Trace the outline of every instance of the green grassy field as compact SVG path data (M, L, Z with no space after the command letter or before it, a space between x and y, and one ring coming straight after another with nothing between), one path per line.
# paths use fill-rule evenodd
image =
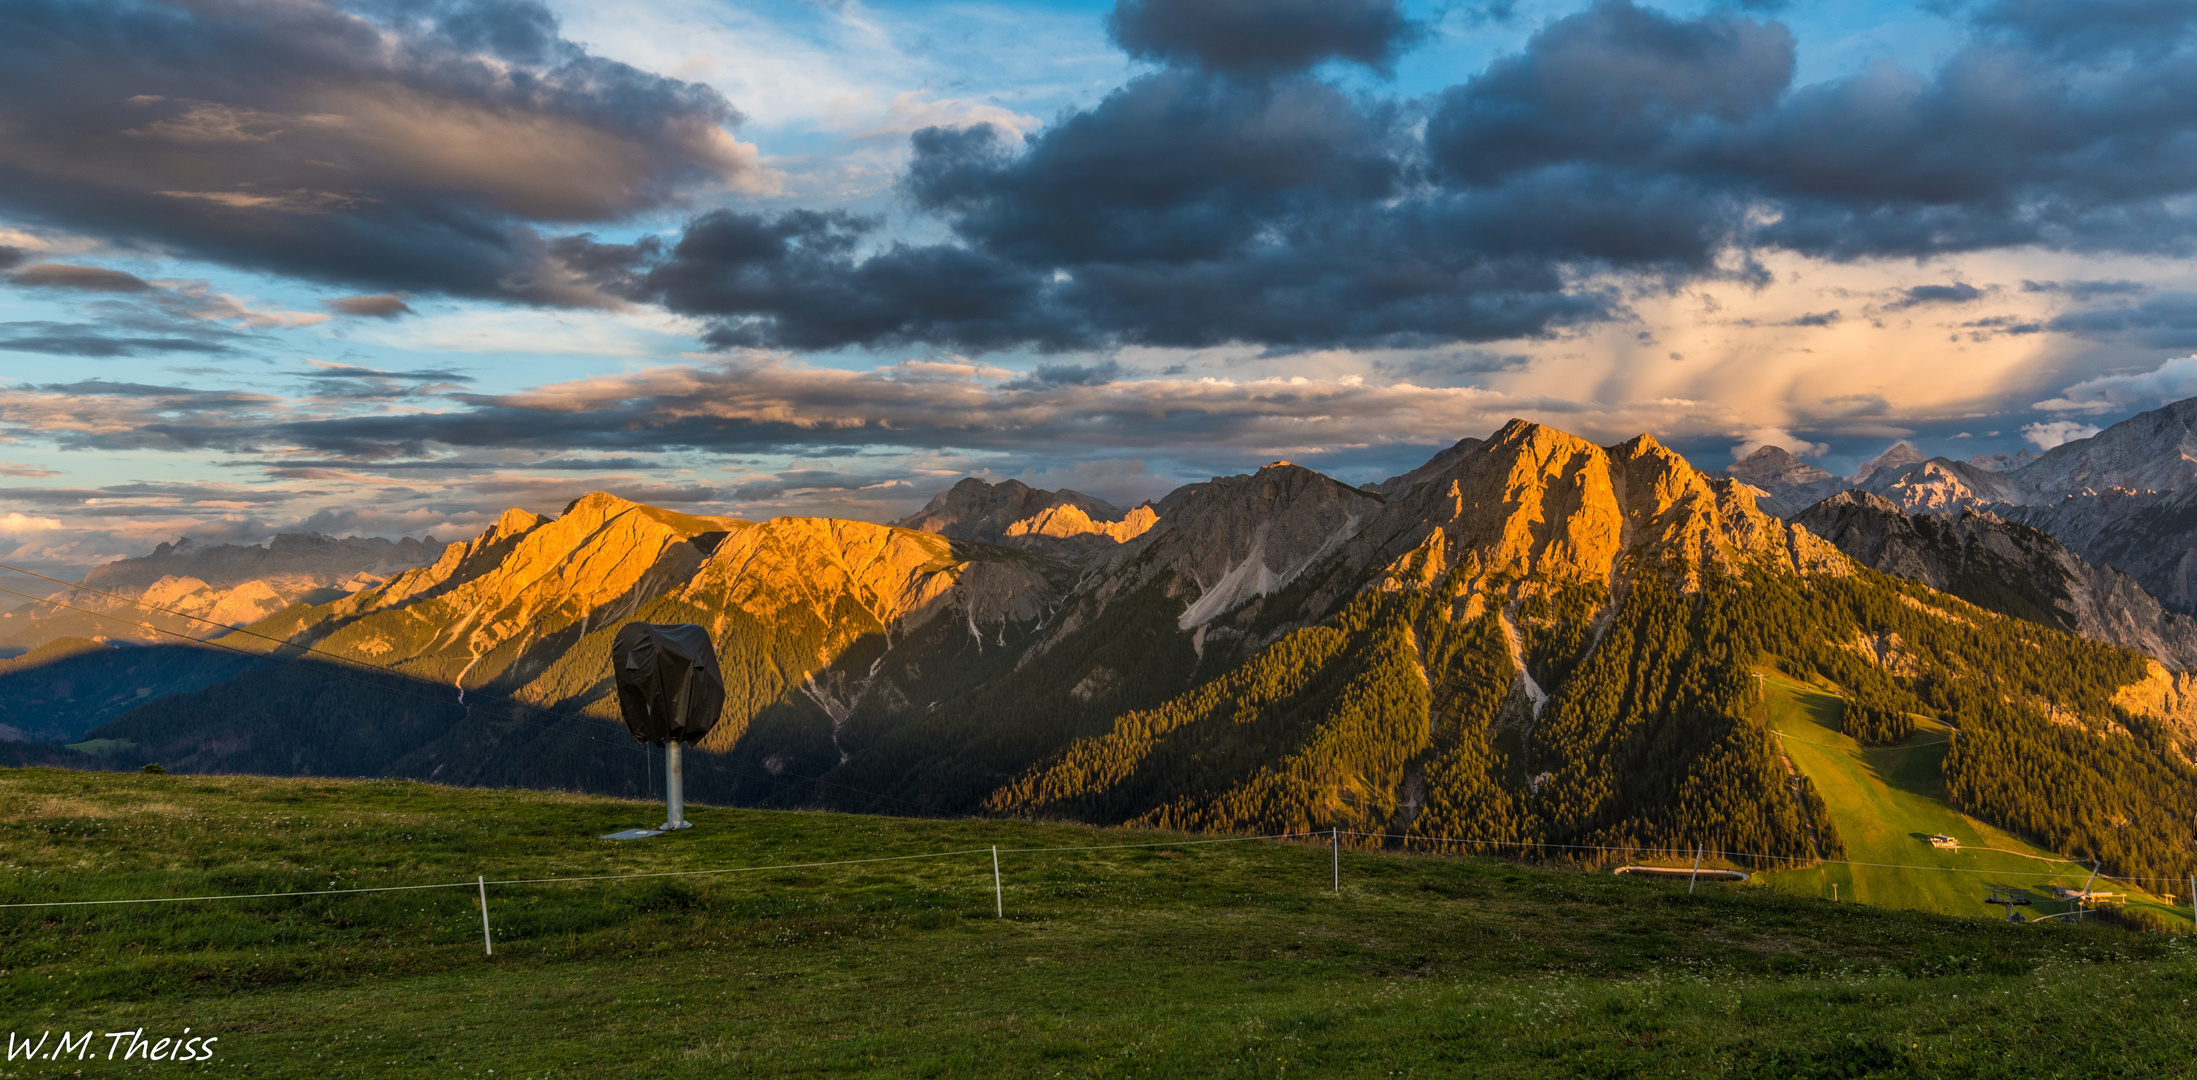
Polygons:
M162 904L0 910L0 1025L16 1037L60 1029L101 1033L90 1060L0 1062L0 1078L174 1072L173 1064L96 1060L114 1030L220 1038L210 1071L272 1077L1169 1076L2193 1076L2186 1049L2197 1042L2197 939L2055 924L2023 926L1843 904L1759 888L1673 884L1472 858L1345 852L1341 894L1330 893L1326 847L1283 843L1194 844L1184 837L1045 824L699 809L691 833L620 845L594 836L654 820L661 807L589 797L386 782L82 773L0 770L0 903L462 883L452 889ZM473 880L643 874L944 852L951 857L718 875L491 886L496 955L483 956ZM1161 846L1003 854L1005 918L995 917L990 849L1127 844Z
M1763 671L1770 724L1787 756L1817 787L1847 848L1846 863L1759 875L1779 891L1897 908L2004 919L2003 908L1982 902L1991 886L2017 886L2036 899L2026 911L2031 918L2069 911L2073 905L2050 900L2043 888L2054 883L2081 888L2091 869L1951 809L1946 803L1941 766L1953 733L1939 722L1919 719L1915 735L1897 745L1864 748L1840 731L1841 699L1827 689L1800 682L1774 671ZM2093 888L2130 894L2130 907L2148 911L2186 930L2191 924L2189 908L2170 906L2152 894L2101 876ZM1959 849L1936 849L1926 839L1937 833L1958 839Z

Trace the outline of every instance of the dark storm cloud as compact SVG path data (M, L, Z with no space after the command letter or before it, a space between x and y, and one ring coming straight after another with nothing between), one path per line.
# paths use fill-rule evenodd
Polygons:
M1385 71L1398 54L1423 35L1423 28L1405 16L1395 0L1118 0L1107 22L1114 40L1133 57L1240 75L1268 75L1305 70L1323 62L1340 59Z
M1453 181L1468 185L1494 185L1519 173L1553 166L1657 169L1703 127L1742 123L1770 109L1789 85L1795 66L1794 41L1784 26L1720 13L1685 22L1626 3L1602 3L1586 12L1556 21L1533 38L1522 55L1498 60L1480 76L1443 94L1428 124L1427 145L1434 163Z
M20 286L71 289L93 292L128 293L149 291L152 287L149 283L131 274L106 268L66 264L42 263L23 267L7 275L7 281Z
M558 458L535 461L504 461L445 459L406 461L358 461L338 459L312 460L283 459L278 468L268 468L267 462L246 459L221 462L224 466L268 469L269 475L281 475L343 471L371 473L442 472L469 474L492 472L498 470L578 472L623 472L663 470L667 465L632 457L592 459Z
M628 248L633 270L601 258L603 280L685 313L724 317L707 338L712 345L806 348L922 341L984 350L1027 344L1056 350L1127 342L1179 347L1251 341L1302 346L1490 339L1528 335L1607 313L1607 297L1568 291L1551 251L1584 251L1586 259L1664 247L1668 234L1700 229L1699 218L1654 189L1604 203L1610 214L1548 218L1547 211L1574 208L1544 188L1508 188L1464 199L1404 199L1410 142L1396 107L1352 100L1332 85L1302 77L1248 82L1174 68L1142 77L1017 148L994 126L918 131L904 189L919 207L951 222L961 243L867 248L872 220L800 210L774 217L720 211L697 219L661 262Z
M1956 282L1942 285L1927 285L1911 287L1902 291L1899 299L1887 305L1887 310L1900 310L1919 306L1937 304L1963 304L1975 301L1985 295L1985 291L1967 283Z
M2039 281L2023 280L2022 287L2024 292L2064 294L2075 300L2084 302L2104 296L2132 295L2147 291L2149 287L2136 281L2115 279L2110 280Z
M750 178L754 164L723 130L739 117L715 92L594 57L557 36L554 18L531 0L368 3L351 11L321 0L205 4L147 0L110 4L25 0L0 6L0 126L8 130L8 151L0 156L0 211L96 235L155 243L198 257L319 280L549 302L589 302L567 279L533 225L611 219L666 204L690 186Z
M1002 389L1011 390L1034 389L1063 386L1082 386L1103 385L1119 379L1124 373L1123 367L1115 360L1089 364L1037 365L1028 377L1003 384Z
M2197 348L2197 293L2177 291L2158 294L2135 305L2070 312L2052 319L2047 325L2051 330L2094 339L2121 340L2157 348Z
M2121 50L2139 56L2173 51L2197 22L2197 7L2183 0L2085 0L2079 4L2055 0L2000 0L1983 6L1974 14L1978 24L2007 33L2033 49L2063 55L2087 55Z
M351 296L332 299L324 302L326 307L340 314L362 317L392 319L414 313L404 298L391 292L383 294Z
M917 246L882 242L878 222L837 213L705 214L669 247L575 245L564 261L595 286L714 321L708 344L801 349L926 344L966 350L1251 343L1283 348L1408 346L1530 337L1625 315L1616 280L1668 288L1708 276L1766 281L1757 252L1780 249L1831 259L1932 255L2007 246L2146 253L2188 252L2196 235L2186 197L2197 190L2197 69L2189 22L2168 8L2124 0L2077 46L2050 31L2071 7L2007 2L1974 10L1965 42L1928 74L1888 64L1797 87L1793 35L1776 21L1725 10L1685 19L1620 0L1605 0L1539 30L1520 52L1422 103L1353 96L1305 71L1322 58L1392 56L1409 31L1339 32L1330 23L1392 8L1147 0L1119 8L1117 33L1129 49L1169 64L1019 140L991 125L917 131L901 188L915 206L951 227L952 242ZM1954 303L1969 298L1959 285L1924 286L1900 303Z
M189 333L161 336L116 334L112 323L62 323L46 321L0 322L0 350L55 355L99 358L126 357L171 352L217 354L233 351L228 340L236 335L210 327Z

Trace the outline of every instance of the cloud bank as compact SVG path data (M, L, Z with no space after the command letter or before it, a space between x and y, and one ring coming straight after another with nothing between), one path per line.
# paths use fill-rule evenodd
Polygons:
M319 0L206 4L139 0L109 5L27 0L0 6L0 126L10 133L0 154L0 212L91 234L153 244L203 259L319 281L541 303L607 303L573 281L551 253L542 230L675 205L691 190L768 186L754 151L728 133L740 114L715 91L594 57L560 36L546 8L526 0L377 0L345 7ZM38 278L33 267L15 272L20 283L91 285Z

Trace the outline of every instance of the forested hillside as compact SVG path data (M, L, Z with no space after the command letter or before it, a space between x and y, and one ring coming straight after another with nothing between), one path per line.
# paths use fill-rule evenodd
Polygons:
M1865 742L1901 739L1921 716L1958 730L1945 766L1949 796L1966 812L2124 873L2177 874L2188 868L2197 789L2179 683L2137 654L1989 610L1861 566L1807 529L1762 513L1743 483L1706 475L1647 436L1606 448L1521 420L1370 491L1286 463L1177 490L1127 527L1077 533L1088 552L1072 559L958 538L953 514L925 519L934 532L817 518L753 522L688 517L597 494L550 518L516 511L431 564L327 604L294 607L251 628L257 663L161 688L96 732L182 770L400 776L647 794L657 761L623 735L606 696L609 636L627 619L701 623L717 640L731 694L725 720L687 761L696 800L905 813L1032 815L1236 832L1341 828L1417 848L1595 845L1640 851L1720 850L1770 866L1837 856L1839 839L1806 777L1794 773L1770 736L1755 673L1772 667L1845 694L1847 732ZM990 495L972 480L954 489L982 530L1031 535L1076 499L1032 490ZM1001 523L1026 503L1039 518Z

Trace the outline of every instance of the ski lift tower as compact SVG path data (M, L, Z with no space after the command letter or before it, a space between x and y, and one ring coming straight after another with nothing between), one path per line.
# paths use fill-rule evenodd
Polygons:
M634 622L620 627L611 646L612 673L622 717L635 741L666 748L666 821L655 829L633 829L605 835L605 839L641 839L692 827L684 818L682 744L700 739L717 723L723 707L725 692L714 647L706 630L694 624L653 624Z

